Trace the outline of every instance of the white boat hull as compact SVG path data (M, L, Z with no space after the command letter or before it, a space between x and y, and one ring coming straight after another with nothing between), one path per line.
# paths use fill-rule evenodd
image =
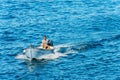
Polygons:
M30 60L35 59L39 59L39 57L45 55L49 54L54 53L54 49L52 48L49 50L44 49L40 47L34 48L30 48L32 47L29 48L24 51L26 58L28 58Z

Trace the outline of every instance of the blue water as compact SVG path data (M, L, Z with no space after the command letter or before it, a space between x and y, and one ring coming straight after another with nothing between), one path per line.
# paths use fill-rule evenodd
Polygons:
M0 80L120 80L120 1L118 0L61 0L0 0ZM55 46L60 46L59 49L63 50L62 54L67 54L67 56L62 57L62 56L51 60L37 61L29 62L25 60L21 60L14 58L31 44L36 46L41 44L41 41L44 35L47 35L49 39L53 40Z

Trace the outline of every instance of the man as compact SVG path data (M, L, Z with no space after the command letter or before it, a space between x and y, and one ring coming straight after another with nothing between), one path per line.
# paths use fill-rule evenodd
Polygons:
M43 40L42 41L42 47L45 49L50 49L50 45L49 47L48 42L46 35L45 35Z

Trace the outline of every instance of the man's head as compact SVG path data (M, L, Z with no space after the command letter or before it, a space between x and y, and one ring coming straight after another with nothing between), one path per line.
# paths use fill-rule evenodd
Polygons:
M44 34L44 40L48 39L47 38L46 34L45 36Z

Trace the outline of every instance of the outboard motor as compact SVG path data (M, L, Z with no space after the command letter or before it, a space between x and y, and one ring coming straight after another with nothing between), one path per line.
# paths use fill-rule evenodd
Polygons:
M53 41L52 40L48 40L48 41L47 45L52 46L53 46Z

